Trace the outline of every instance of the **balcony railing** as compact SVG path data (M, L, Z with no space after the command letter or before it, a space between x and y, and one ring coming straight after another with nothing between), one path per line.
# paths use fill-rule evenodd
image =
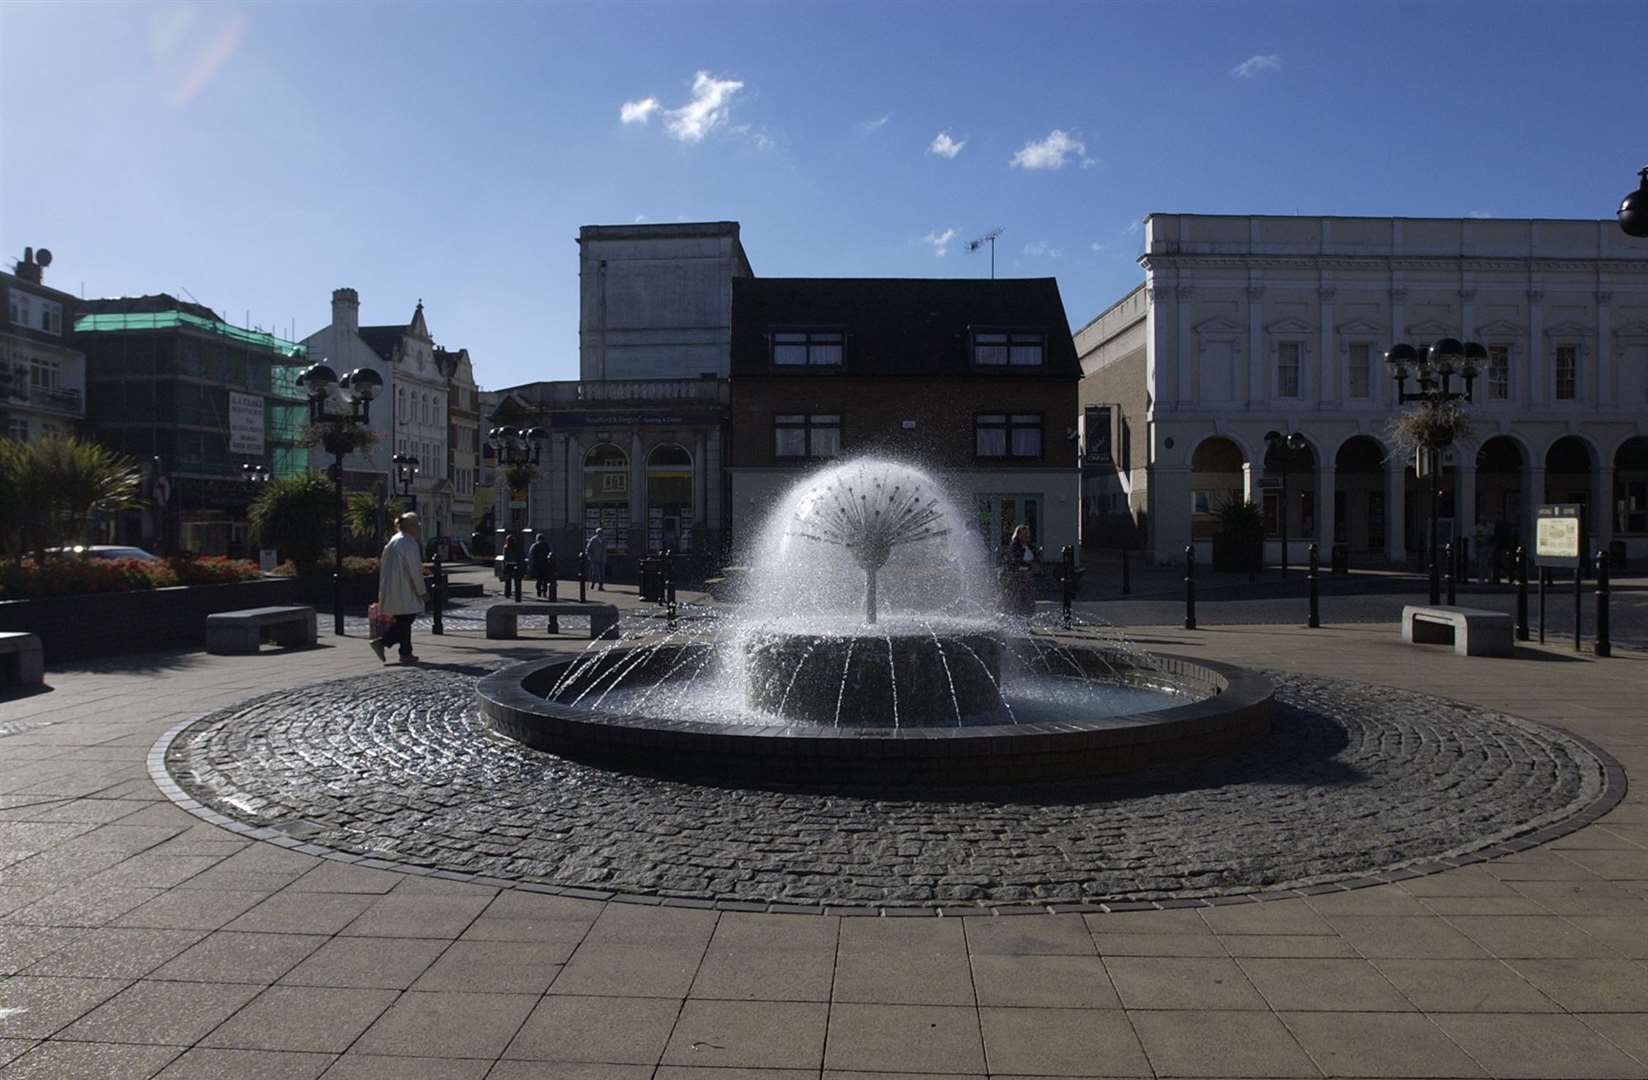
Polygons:
M81 390L73 388L46 388L13 382L9 384L0 382L0 401L7 401L14 404L26 404L32 409L83 418L85 414L84 400Z
M674 403L683 402L718 403L725 398L725 382L717 379L633 379L629 380L544 382L525 388L521 393L522 397L548 407L561 407L600 403Z

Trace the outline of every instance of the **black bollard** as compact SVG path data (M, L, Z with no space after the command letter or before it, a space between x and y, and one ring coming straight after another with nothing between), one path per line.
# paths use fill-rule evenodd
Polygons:
M1578 652L1582 651L1582 643L1581 639L1582 629L1583 595L1583 566L1576 566L1574 570L1574 597L1575 601L1574 614L1574 650Z
M431 592L432 614L432 632L435 636L444 634L442 609L444 605L445 587L443 560L441 552L438 547L432 557L432 575Z
M1454 546L1452 542L1444 546L1444 555L1446 594L1446 603L1450 606L1456 605L1456 567Z
M1075 565L1074 548L1070 545L1064 545L1061 552L1060 582L1061 586L1061 611L1062 627L1067 630L1072 628L1072 606L1075 581Z
M547 600L551 603L558 603L558 568L554 552L550 551L548 560ZM559 634L558 615L552 614L548 616L547 629L548 634Z
M1542 566L1537 568L1539 573L1538 592L1538 609L1539 621L1538 642L1544 645L1546 638L1546 589L1550 576L1550 572L1548 568Z
M1185 549L1185 612L1184 629L1193 630L1197 629L1195 610L1195 550L1194 545L1187 545Z
M587 602L588 553L581 552L579 556L578 569L579 603Z
M1309 591L1309 605L1308 628L1320 628L1319 595L1319 578L1320 574L1319 555L1319 545L1313 542L1309 547L1309 567L1308 571Z
M1526 552L1519 545L1515 550L1513 572L1517 582L1517 599L1516 610L1517 614L1516 633L1517 640L1528 641L1530 637L1528 614L1527 567Z
M1471 578L1470 569L1470 539L1466 537L1460 537L1455 555L1456 576L1460 582L1468 584Z
M1122 591L1124 595L1130 595L1131 591L1130 562L1129 549L1128 545L1124 543L1121 549L1121 569Z
M1595 655L1599 657L1611 657L1611 620L1609 607L1610 597L1609 566L1609 554L1605 551L1599 551L1596 557L1596 632Z
M677 609L676 595L673 571L673 552L667 548L662 554L663 568L663 580L660 595L661 601L665 606L668 626L674 630L677 618Z

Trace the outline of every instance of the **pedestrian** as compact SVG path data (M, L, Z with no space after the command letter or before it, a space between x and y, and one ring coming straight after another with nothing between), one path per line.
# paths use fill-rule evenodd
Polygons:
M597 526L587 543L584 553L588 562L590 579L595 584L598 591L604 591L607 564L608 544L603 528Z
M1035 556L1030 528L1025 524L1021 524L1012 532L1009 547L1007 573L1007 598L1010 610L1016 614L1033 615L1035 610L1034 572Z
M535 580L536 596L540 599L546 599L548 595L549 583L552 573L553 554L548 544L546 534L538 533L534 542L528 550L527 559L530 570Z
M393 619L393 625L383 636L371 638L370 645L381 661L386 661L386 645L397 644L399 660L404 664L416 663L418 659L413 653L411 635L414 619L424 608L427 592L423 577L419 519L416 513L406 512L397 519L398 534L388 542L381 553L378 598L380 613Z
M502 574L504 585L504 593L507 598L511 591L511 583L517 578L521 555L519 541L513 532L506 534L502 552Z

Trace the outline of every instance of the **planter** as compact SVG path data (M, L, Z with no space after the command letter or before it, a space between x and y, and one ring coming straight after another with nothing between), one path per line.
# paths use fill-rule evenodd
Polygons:
M48 597L0 602L0 630L32 632L40 637L48 665L86 658L202 646L205 640L205 617L214 612L300 603L295 579L267 579L258 581L89 595Z
M333 582L330 573L287 579L296 583L298 602L330 608L333 600ZM345 577L343 584L343 599L346 608L357 607L363 608L377 599L378 580L376 576L368 577Z

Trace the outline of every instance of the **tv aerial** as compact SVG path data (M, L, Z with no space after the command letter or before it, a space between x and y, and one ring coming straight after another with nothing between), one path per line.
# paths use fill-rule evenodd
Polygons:
M994 262L995 242L1005 231L1001 226L992 229L980 237L966 242L965 246L968 253L974 253L988 243L990 250L990 264L991 270L990 274L992 281L994 277Z
M52 254L49 249L41 248L36 251L35 259L36 263L43 268L51 266L52 258Z

